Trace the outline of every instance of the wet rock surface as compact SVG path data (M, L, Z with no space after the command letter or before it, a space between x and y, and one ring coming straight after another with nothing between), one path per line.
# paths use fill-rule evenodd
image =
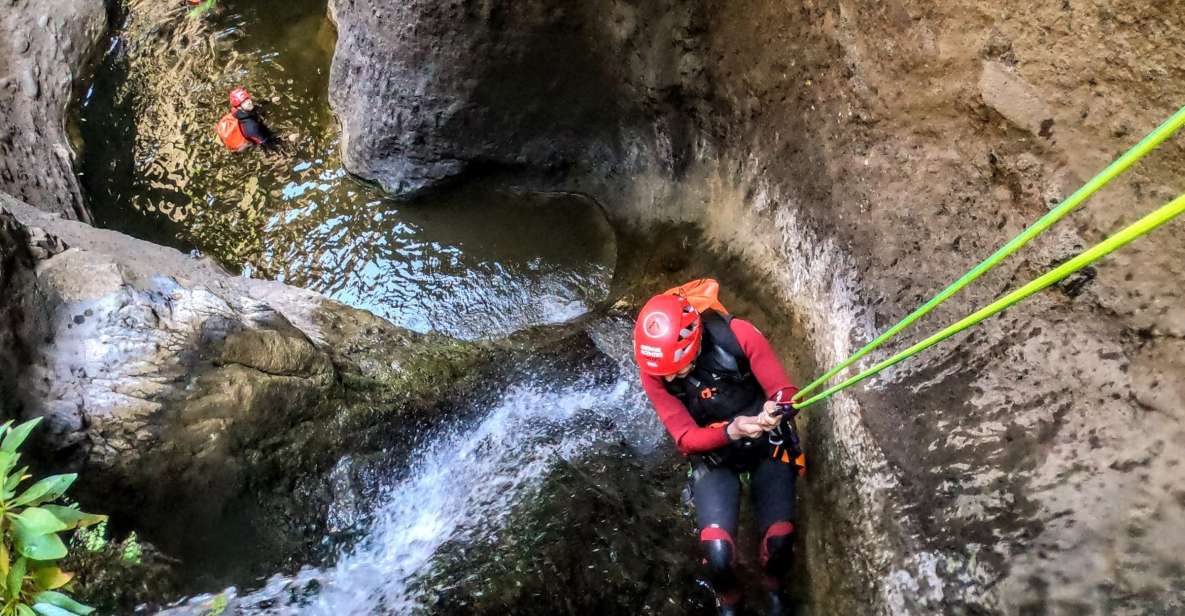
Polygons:
M472 168L541 166L554 174L518 182L582 187L627 220L691 221L769 280L768 288L803 317L822 366L843 358L1025 227L1170 114L1185 96L1182 50L1165 42L1185 31L1182 14L1168 5L1128 2L1034 6L1022 3L816 2L751 4L594 2L578 8L551 2L465 4L359 0L335 3L340 36L332 81L345 89L339 102L346 166L392 190L411 190ZM1175 222L1079 277L811 412L809 442L815 462L803 508L811 582L818 613L1143 613L1182 609L1185 506L1175 480L1182 456L1184 379L1181 225ZM917 327L919 333L955 319L1055 265L1178 193L1182 150L1179 138ZM495 76L560 103L578 99L590 83L613 98L580 135L550 128L553 110L491 98ZM537 132L552 138L554 156L541 165L529 154ZM460 125L471 135L498 135L497 146L456 136ZM590 135L593 146L573 154L573 140ZM578 76L554 77L553 62ZM545 59L535 51L559 39Z
M4 4L0 17L0 108L4 121L0 129L0 190L47 211L55 212L74 219L90 220L73 166L73 155L66 127L66 106L78 81L107 28L107 13L103 0L14 0Z
M445 545L440 561L422 583L432 589L436 580L460 580L460 584L435 584L438 590L426 592L426 604L437 613L502 614L508 611L524 614L634 614L705 615L715 613L714 600L699 571L695 523L686 502L687 470L677 455L640 456L619 444L610 444L587 453L582 460L560 464L547 479L544 490L513 513L509 528L497 541L479 545ZM751 572L757 565L748 558L756 553L755 545L745 536L740 565Z
M77 470L88 478L77 494L84 503L92 502L172 555L182 557L189 584L240 578L259 566L271 571L287 558L325 548L326 518L333 496L331 469L344 454L399 456L396 433L410 440L418 423L448 408L449 397L469 389L491 359L489 348L403 331L372 315L284 285L227 276L210 264L162 247L58 218L0 195L3 255L0 338L12 352L3 355L4 412L10 416L47 418L40 442L50 465Z
M351 172L379 183L390 193L408 193L443 183L464 173L506 168L532 172L560 172L575 164L614 168L629 160L631 150L650 138L654 113L670 111L683 98L699 93L684 91L703 70L692 53L698 9L690 6L597 2L564 5L547 3L389 2L385 0L333 0L329 9L338 27L338 41L330 78L331 104L342 125L342 161ZM669 112L664 119L681 126L687 117ZM388 111L377 115L368 105L381 102ZM666 143L668 149L682 150L684 143Z

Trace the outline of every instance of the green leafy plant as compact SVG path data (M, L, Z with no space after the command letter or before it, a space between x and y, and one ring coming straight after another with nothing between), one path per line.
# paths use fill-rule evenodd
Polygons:
M17 469L20 457L17 450L39 422L39 418L15 426L9 421L0 426L0 499L0 595L0 616L55 616L88 615L94 610L63 593L73 576L59 568L56 563L67 555L67 548L59 534L105 521L106 516L83 513L78 508L54 503L60 500L78 475L71 474L49 476L21 490L21 485L30 477L27 466Z
M189 10L187 14L189 18L196 18L210 11L216 5L216 0L207 0Z
M108 534L106 521L102 521L90 528L79 528L74 535L72 545L87 552L100 552L113 545L117 550L122 560L137 564L141 563L143 555L143 547L140 543L137 534L133 531L122 541L112 541Z
M107 533L105 520L89 528L79 528L75 534L72 541L72 545L88 552L97 552L105 549L110 542Z

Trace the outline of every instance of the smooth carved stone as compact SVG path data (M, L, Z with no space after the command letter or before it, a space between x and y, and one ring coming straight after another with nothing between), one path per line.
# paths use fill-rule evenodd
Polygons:
M182 556L205 547L195 537L217 542L225 509L245 499L280 517L259 519L258 529L297 524L304 529L324 523L324 503L283 492L266 496L247 491L252 482L274 481L275 474L313 484L327 479L337 458L354 447L369 453L391 445L390 432L440 405L469 371L488 361L479 347L401 330L373 315L332 302L315 293L275 283L229 276L210 261L42 212L0 193L0 330L0 349L22 349L22 353L0 352L0 391L16 393L24 417L44 417L39 445L63 465L86 469L87 480L76 494L154 537L161 547ZM270 546L261 557L283 559L316 535L291 531L257 538ZM400 371L373 366L381 359L400 366Z

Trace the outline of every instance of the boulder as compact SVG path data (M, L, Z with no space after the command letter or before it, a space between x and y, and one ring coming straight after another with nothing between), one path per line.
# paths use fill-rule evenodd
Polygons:
M255 567L273 567L293 555L323 548L332 468L342 456L397 452L419 424L446 407L449 397L470 387L490 358L489 348L400 330L379 318L296 288L226 275L208 261L47 214L0 194L0 338L12 352L4 354L0 384L7 416L46 418L37 438L46 463L81 473L77 496L92 508L111 514L117 526L135 529L168 554L183 559L191 583L240 579ZM233 548L244 542L253 547L240 553Z

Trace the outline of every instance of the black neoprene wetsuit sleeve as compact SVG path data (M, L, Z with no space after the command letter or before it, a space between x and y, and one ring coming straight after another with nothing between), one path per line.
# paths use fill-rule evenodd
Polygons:
M273 136L269 130L256 113L250 113L242 111L237 111L235 116L239 121L241 130L246 138L257 145L267 145L273 140Z

